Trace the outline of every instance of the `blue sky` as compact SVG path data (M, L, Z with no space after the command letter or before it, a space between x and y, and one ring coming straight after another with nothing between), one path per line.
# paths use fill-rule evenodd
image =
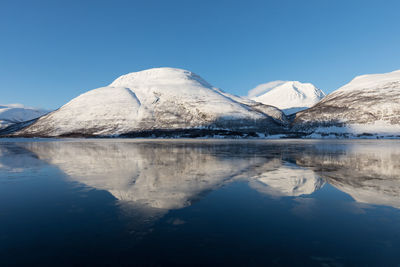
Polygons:
M53 109L62 105L83 92L109 84L120 75L149 68L165 66L188 69L198 74L215 86L237 95L246 95L248 90L259 84L274 80L296 80L312 83L329 93L351 80L354 76L362 74L388 72L400 68L400 1L336 1L332 0L300 1L243 1L148 0L136 1L55 1L38 1L1 0L0 8L0 103L22 103L26 105Z

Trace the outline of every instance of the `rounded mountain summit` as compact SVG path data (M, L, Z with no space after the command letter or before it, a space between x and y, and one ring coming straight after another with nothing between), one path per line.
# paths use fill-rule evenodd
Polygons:
M277 108L228 94L208 83L199 76L187 70L172 68L156 68L127 74L118 78L109 85L89 91L75 98L57 110L46 115L12 134L16 136L39 136L43 137L64 136L139 136L144 133L150 134L172 132L179 135L180 131L186 132L193 130L198 132L218 134L218 131L247 133L259 132L267 134L282 132L288 123L284 113Z

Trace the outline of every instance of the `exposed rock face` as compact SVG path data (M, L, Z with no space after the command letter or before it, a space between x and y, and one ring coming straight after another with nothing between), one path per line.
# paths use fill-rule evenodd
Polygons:
M319 102L326 95L323 91L317 88L312 83L303 83L296 81L275 81L259 85L248 92L248 97L253 100L267 105L271 105L283 110L285 114L292 114L310 107Z
M129 134L147 131L162 131L188 129L243 131L254 131L268 133L282 131L287 124L286 117L279 109L269 106L262 106L252 101L243 100L225 93L218 89L213 87L197 75L185 70L169 68L157 68L129 74L121 76L108 86L92 90L77 97L59 109L39 119L36 122L13 134L17 136L108 136Z
M356 134L387 134L400 135L400 70L389 73L369 75L365 75L354 78L351 82L330 94L317 104L309 109L297 113L294 122L293 130L311 133L328 133L330 132Z

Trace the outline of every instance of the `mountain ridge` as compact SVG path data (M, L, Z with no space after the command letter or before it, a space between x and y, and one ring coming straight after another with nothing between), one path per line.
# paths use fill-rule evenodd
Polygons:
M213 86L196 74L187 70L172 68L156 68L122 75L106 86L88 91L73 99L57 110L38 118L16 123L0 131L0 136L21 137L205 137L263 137L276 134L281 137L305 138L338 137L350 138L381 137L400 138L400 70L381 74L372 74L357 76L348 83L333 92L311 107L287 116L277 107L261 103L251 99L233 95ZM275 81L256 88L248 93L254 100L272 92L292 92L295 100L301 99L303 91L306 97L317 92L324 93L311 84L305 84L295 81ZM284 99L288 94L277 94Z

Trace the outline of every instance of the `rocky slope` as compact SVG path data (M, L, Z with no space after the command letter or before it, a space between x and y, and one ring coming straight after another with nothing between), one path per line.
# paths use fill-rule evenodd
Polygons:
M301 131L318 135L327 135L331 134L336 135L352 136L367 135L387 135L400 136L400 70L388 73L358 76L349 83L330 94L317 104L309 109L297 113L293 126L293 131Z
M325 93L310 83L303 83L296 81L275 81L259 85L248 92L248 97L253 100L267 105L271 105L277 107L282 110L288 115L308 108L319 102L325 95Z
M108 86L92 90L77 97L59 109L47 115L42 117L32 124L14 133L13 136L40 136L44 137L59 136L114 136L118 135L131 136L136 136L141 133L156 133L168 131L178 134L182 131L197 130L199 135L209 131L216 133L223 131L255 132L270 133L282 132L287 124L285 115L277 108L260 104L225 93L209 84L196 74L185 70L169 68L156 68L129 74L121 76Z

